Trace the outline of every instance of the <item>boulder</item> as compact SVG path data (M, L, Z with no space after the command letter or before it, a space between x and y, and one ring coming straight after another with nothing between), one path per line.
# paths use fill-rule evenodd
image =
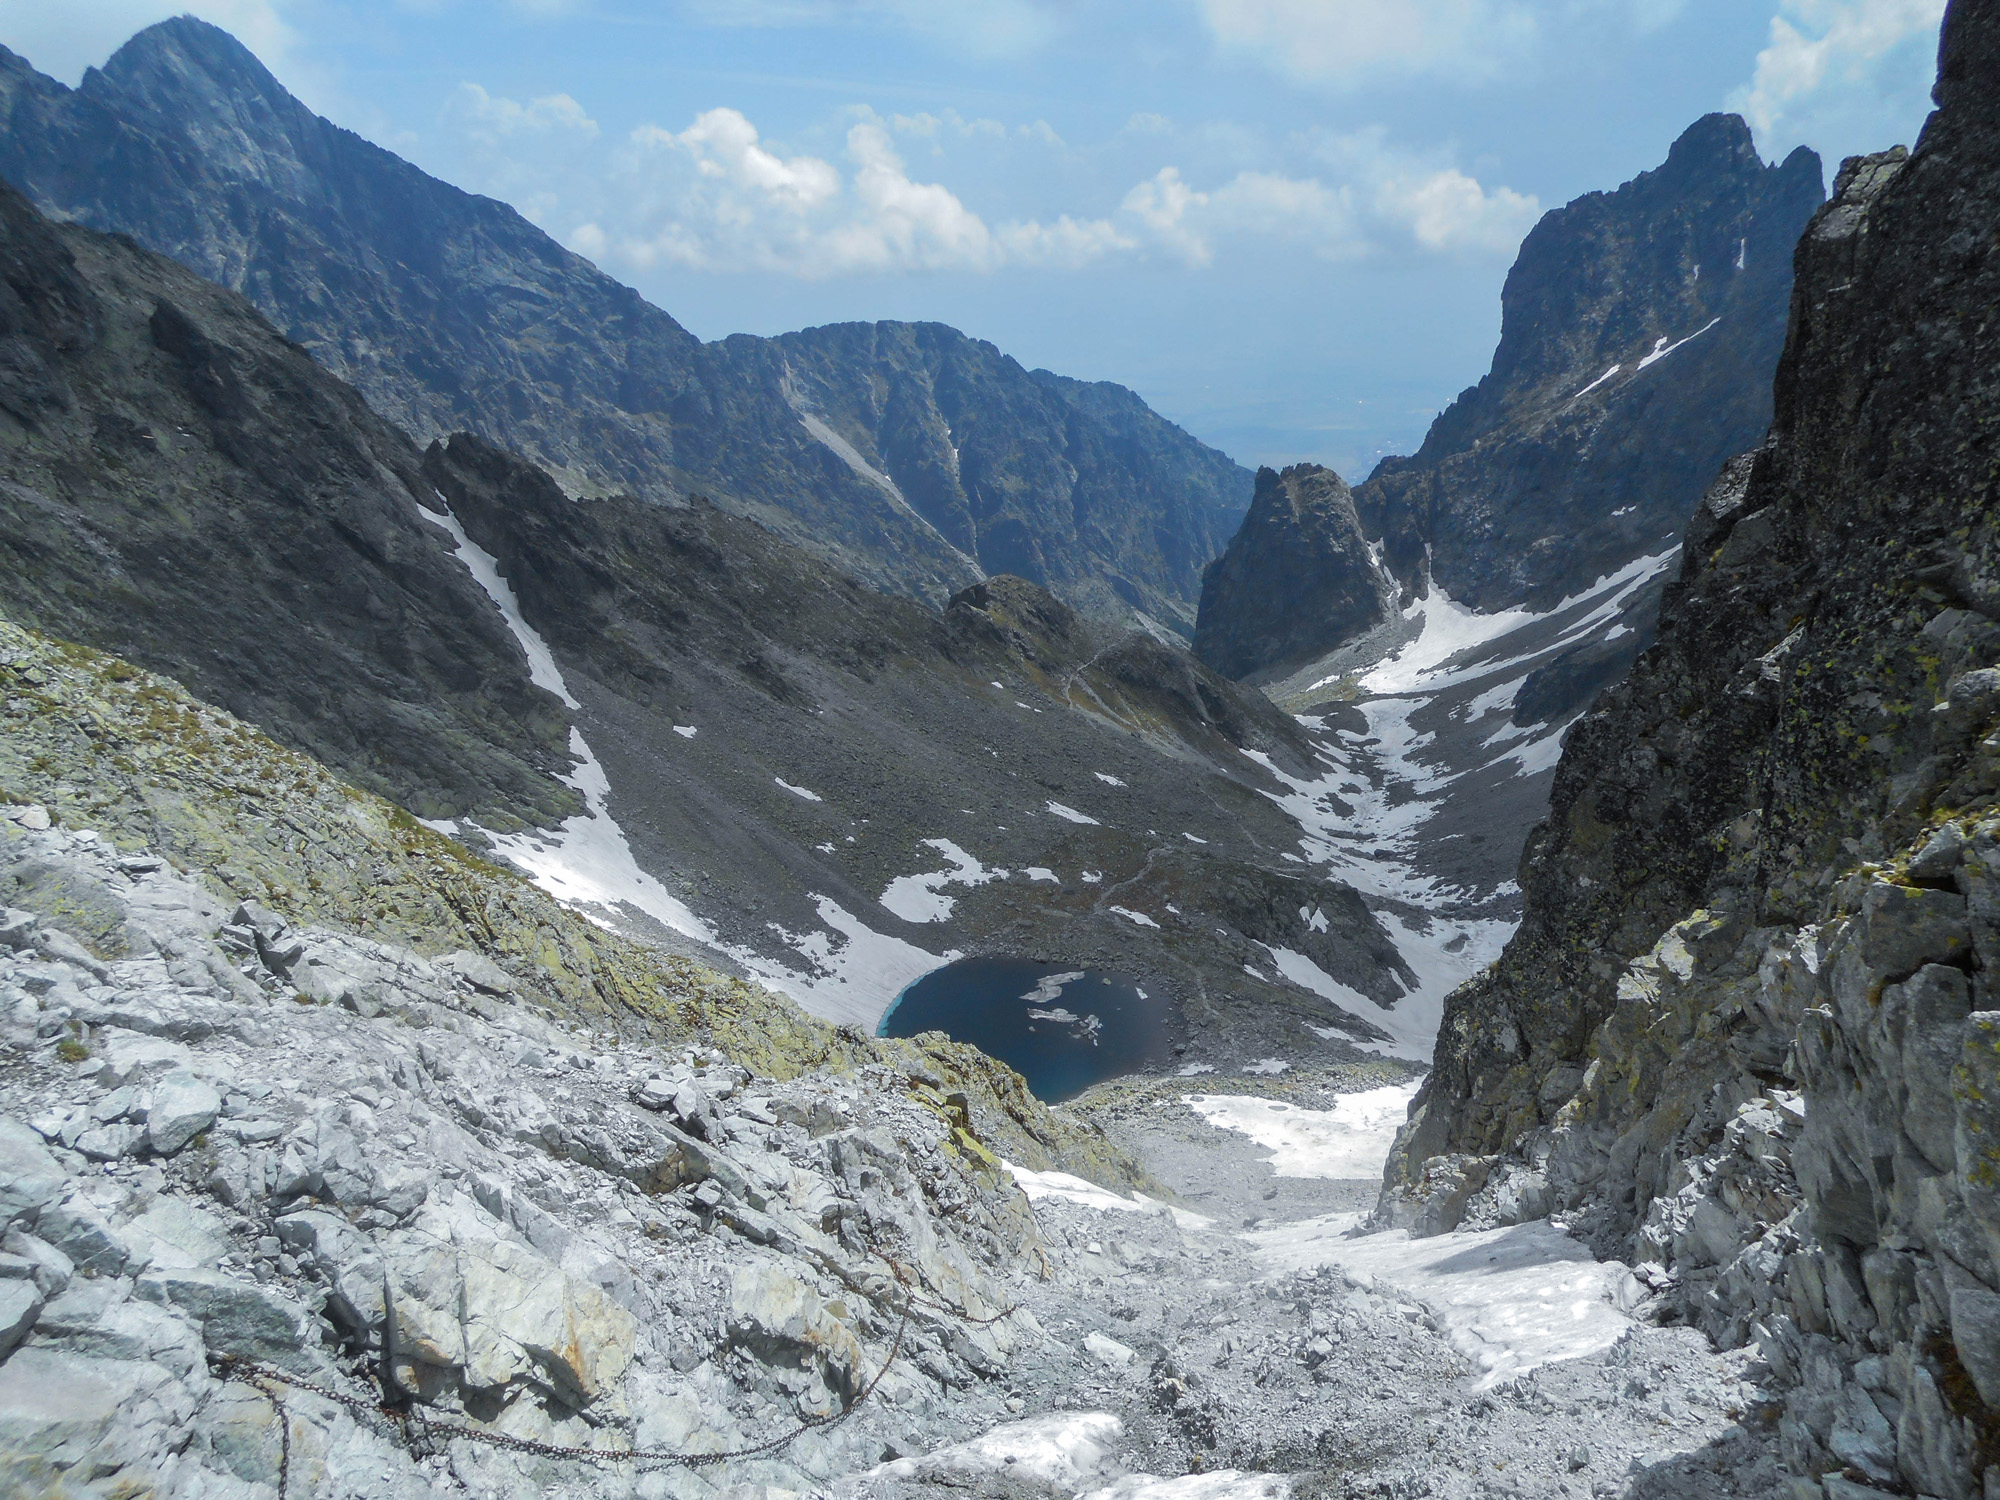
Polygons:
M162 1157L176 1154L191 1140L214 1125L220 1113L222 1101L215 1087L190 1072L178 1071L161 1078L154 1086L146 1124L146 1145Z
M2000 1410L2000 1297L1981 1288L1959 1287L1952 1291L1950 1297L1951 1332L1954 1346L1964 1367L1988 1410Z
M86 1157L96 1161L114 1161L143 1149L147 1133L145 1127L128 1124L114 1124L85 1130L76 1139L75 1148Z
M0 1355L4 1355L22 1340L33 1326L44 1305L43 1295L31 1279L0 1279Z
M396 1361L399 1369L427 1366L454 1369L468 1389L493 1391L525 1380L544 1385L566 1404L585 1407L614 1387L631 1361L638 1331L633 1317L598 1289L566 1274L537 1251L506 1236L471 1199L455 1194L426 1202L406 1229L382 1238L380 1245L393 1305Z
M133 1294L143 1300L176 1308L200 1325L203 1342L214 1353L266 1361L284 1360L305 1349L311 1319L304 1308L277 1293L218 1271L195 1268L152 1270L138 1277Z
M121 1029L106 1028L100 1035L98 1049L100 1061L99 1081L109 1088L144 1083L172 1072L186 1070L193 1059L188 1047L172 1041Z
M66 1187L66 1174L35 1131L18 1120L0 1116L0 1230L24 1219L32 1224L41 1211L60 1197Z
M57 1344L66 1352L104 1359L153 1362L185 1377L204 1363L199 1330L186 1319L157 1304L132 1298L126 1284L112 1277L81 1278L45 1306L36 1325L37 1342Z
M1120 1342L1102 1333L1094 1331L1086 1335L1083 1342L1087 1352L1107 1367L1117 1369L1129 1366L1136 1356L1136 1351Z
M461 950L434 961L436 967L458 977L475 990L492 995L510 995L517 989L516 981L489 958L477 953Z
M828 1299L804 1281L779 1265L761 1263L738 1267L733 1274L728 1331L732 1340L764 1362L815 1370L824 1385L850 1398L858 1392L865 1377L862 1345L850 1325L851 1314L843 1298Z
M75 1493L144 1494L155 1488L158 1465L175 1435L184 1435L193 1404L170 1372L148 1362L92 1359L41 1347L20 1348L0 1366L0 1493L37 1496Z

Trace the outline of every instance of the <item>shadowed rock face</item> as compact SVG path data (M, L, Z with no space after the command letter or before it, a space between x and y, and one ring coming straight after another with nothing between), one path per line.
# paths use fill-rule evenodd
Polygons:
M1569 735L1547 824L1531 841L1522 869L1525 921L1496 967L1452 997L1430 1079L1390 1162L1384 1214L1433 1231L1464 1217L1562 1211L1600 1247L1642 1261L1681 1315L1734 1342L1753 1338L1790 1392L1783 1438L1791 1465L1812 1475L1851 1465L1875 1482L1966 1500L2000 1483L1990 1439L2000 1404L1991 1310L2000 1304L2000 1201L1995 1194L2000 876L2000 453L2000 331L1986 315L2000 292L2000 4L1958 0L1947 13L1935 112L1915 149L1850 160L1802 241L1769 443L1729 466L1689 525L1682 575L1665 593L1657 644Z
M1462 602L1481 609L1550 604L1631 560L1674 545L1698 497L1729 456L1759 442L1770 420L1770 376L1783 343L1793 244L1823 195L1820 161L1803 147L1776 166L1764 165L1741 118L1717 113L1697 122L1675 142L1665 163L1611 193L1593 193L1545 216L1528 236L1503 289L1503 329L1491 372L1438 418L1415 457L1387 459L1354 494L1363 527L1387 543L1388 560L1408 589L1421 586L1427 548L1431 576Z
M1238 679L1301 665L1380 623L1394 606L1393 587L1377 566L1357 518L1353 495L1338 475L1318 465L1301 464L1279 473L1260 469L1251 508L1226 552L1205 570L1195 652L1220 673Z
M1042 583L1092 614L1129 620L1141 613L1184 635L1191 631L1201 568L1224 544L1249 500L1250 474L1156 415L1126 389L1027 371L993 347L939 325L856 324L703 345L670 318L497 202L460 192L309 112L225 32L186 17L146 29L71 91L0 48L0 172L48 211L133 238L248 296L270 319L420 442L466 428L541 462L572 495L621 493L672 504L698 492L817 552L870 585L939 603L982 575L1010 571Z
M245 301L130 243L46 221L17 193L0 186L0 598L9 617L151 666L426 817L478 813L505 828L575 811L576 796L549 773L569 771L566 721L558 700L531 684L521 652L481 592L418 513L422 459L404 436L277 333Z

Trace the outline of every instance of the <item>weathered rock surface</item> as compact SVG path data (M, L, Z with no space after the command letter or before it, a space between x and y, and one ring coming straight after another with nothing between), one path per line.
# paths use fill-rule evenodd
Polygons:
M1124 388L1027 371L992 346L936 324L855 324L702 345L664 313L559 245L503 204L461 192L309 112L229 35L189 17L144 30L73 91L0 53L0 173L49 210L103 230L119 230L250 298L278 326L420 442L466 428L542 462L572 494L629 494L669 504L702 493L872 584L936 603L987 573L1026 575L1091 613L1189 632L1202 568L1231 534L1249 499L1250 474L1150 411Z
M2000 6L1955 0L1946 17L1936 110L1914 151L1850 160L1803 241L1770 442L1726 472L1689 525L1685 566L1662 606L1660 642L1569 736L1548 826L1532 840L1523 869L1528 915L1496 969L1452 998L1433 1073L1392 1158L1381 1214L1407 1222L1530 1211L1446 1192L1450 1165L1524 1185L1605 1249L1631 1256L1685 1317L1726 1341L1752 1341L1788 1391L1779 1429L1800 1497L1898 1491L1970 1500L1996 1485L1990 1312L2000 1291L2000 1197L1993 1192L1995 869L2000 866L1995 665L1996 468L1990 442L2000 335L1966 316L2000 294L1989 244L2000 212Z
M1202 660L1226 677L1240 679L1260 673L1283 673L1378 625L1394 611L1394 582L1377 565L1356 513L1353 494L1337 474L1316 465L1297 465L1280 473L1260 469L1250 510L1225 553L1205 570L1194 649Z

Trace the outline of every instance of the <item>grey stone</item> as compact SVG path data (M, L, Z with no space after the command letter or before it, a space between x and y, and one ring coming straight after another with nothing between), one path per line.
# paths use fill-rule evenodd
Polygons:
M61 1295L48 1301L36 1325L36 1338L70 1352L104 1359L146 1361L159 1364L185 1377L204 1363L198 1327L163 1306L131 1297L129 1285L112 1277L78 1279Z
M44 1210L35 1223L37 1236L61 1251L80 1269L95 1275L114 1275L125 1269L130 1257L129 1247L103 1214L82 1197L72 1196Z
M1128 1346L1102 1333L1094 1331L1087 1334L1083 1341L1086 1351L1102 1364L1108 1367L1121 1369L1130 1365L1136 1356L1136 1352Z
M147 1082L171 1072L186 1069L192 1060L192 1053L182 1044L161 1038L119 1029L106 1031L100 1039L98 1051L101 1059L100 1081L110 1088Z
M1949 891L1905 887L1878 880L1868 885L1861 915L1860 957L1874 975L1897 981L1912 974L1925 963L1949 963L1964 959L1971 947L1965 898Z
M2000 1296L1982 1289L1961 1286L1950 1293L1951 1338L1961 1361L1987 1407L2000 1410Z
M4 1355L23 1339L33 1326L44 1305L43 1293L30 1279L8 1279L0 1282L0 1355Z
M1895 1432L1868 1393L1857 1386L1849 1386L1828 1440L1828 1446L1842 1461L1881 1483L1894 1483L1897 1479Z
M518 987L514 979L489 958L477 953L461 950L434 961L437 967L446 970L462 979L474 989L490 995L512 995Z
M63 1193L67 1179L64 1170L46 1148L40 1136L26 1124L10 1117L0 1117L0 1228L24 1219L32 1223L38 1214Z
M1945 880L1950 878L1956 869L1965 845L1964 837L1956 823L1946 822L1906 865L1906 872L1911 878L1919 880Z
M101 982L109 977L108 967L69 935L51 927L41 927L33 936L35 950L52 960L85 971Z
M154 1487L170 1441L192 1417L192 1404L169 1371L148 1362L92 1359L53 1349L30 1347L18 1350L0 1366L0 1493L35 1496L80 1493L71 1481L98 1480L97 1492L140 1494Z
M304 1308L277 1293L217 1271L189 1268L148 1271L136 1280L135 1297L179 1309L200 1324L203 1343L216 1353L261 1360L279 1360L305 1349L310 1318Z
M146 1127L126 1124L114 1124L86 1129L76 1139L75 1148L88 1158L97 1161L114 1161L143 1149L147 1134Z
M212 1127L219 1116L222 1102L220 1094L211 1084L188 1071L167 1074L154 1085L147 1118L146 1139L150 1149L163 1157L175 1154L197 1135Z
M0 945L17 951L33 948L35 931L41 920L35 913L14 907L0 908Z
M0 1242L0 1251L26 1265L30 1277L46 1298L58 1295L68 1284L76 1268L69 1257L37 1236L28 1233L18 1227L9 1230Z

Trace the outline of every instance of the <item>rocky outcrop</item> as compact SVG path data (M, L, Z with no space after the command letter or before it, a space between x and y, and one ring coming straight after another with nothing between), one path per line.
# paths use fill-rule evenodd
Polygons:
M504 827L560 819L579 804L555 777L570 766L562 704L531 682L519 649L480 591L418 515L421 455L350 390L285 341L245 301L130 243L44 220L19 194L0 186L0 423L11 436L0 456L0 582L10 616L158 669L426 817L478 813Z
M1742 119L1717 113L1695 123L1674 143L1664 164L1609 193L1591 193L1545 216L1528 235L1502 291L1502 334L1490 372L1437 418L1416 456L1384 460L1354 496L1365 530L1385 543L1387 560L1409 590L1424 587L1425 571L1461 602L1485 610L1524 604L1542 609L1639 557L1673 548L1697 499L1728 458L1760 441L1771 418L1770 380L1784 339L1793 246L1823 196L1820 159L1802 147L1777 166L1765 166Z
M1261 673L1280 673L1311 661L1380 623L1394 609L1394 584L1377 564L1359 523L1352 493L1338 475L1318 465L1301 464L1279 473L1261 468L1249 512L1225 553L1205 569L1194 649L1204 662L1227 677L1242 679Z
M1803 240L1770 442L1726 471L1689 524L1684 570L1663 603L1659 643L1569 736L1548 825L1532 840L1522 869L1528 914L1498 965L1451 1000L1433 1073L1391 1160L1382 1214L1429 1229L1558 1211L1605 1249L1632 1257L1672 1311L1729 1340L1752 1340L1789 1390L1780 1429L1801 1496L1909 1492L1971 1500L1997 1483L1993 1307L2000 1305L2000 1222L1992 1189L1996 932L1991 884L2000 849L2000 672L1993 383L2000 342L1972 315L2000 294L1990 243L2000 216L2000 6L1956 0L1946 15L1936 110L1914 151L1850 160Z
M48 210L100 229L121 231L250 298L276 324L420 442L466 428L539 461L574 495L626 494L676 504L695 492L764 524L875 586L941 603L955 590L991 572L1027 575L1090 612L1190 631L1201 566L1221 548L1249 500L1249 473L1154 414L1126 389L1029 372L991 346L935 324L851 324L766 340L741 335L710 346L498 202L463 193L309 112L228 34L186 16L144 30L72 91L0 50L0 173Z

